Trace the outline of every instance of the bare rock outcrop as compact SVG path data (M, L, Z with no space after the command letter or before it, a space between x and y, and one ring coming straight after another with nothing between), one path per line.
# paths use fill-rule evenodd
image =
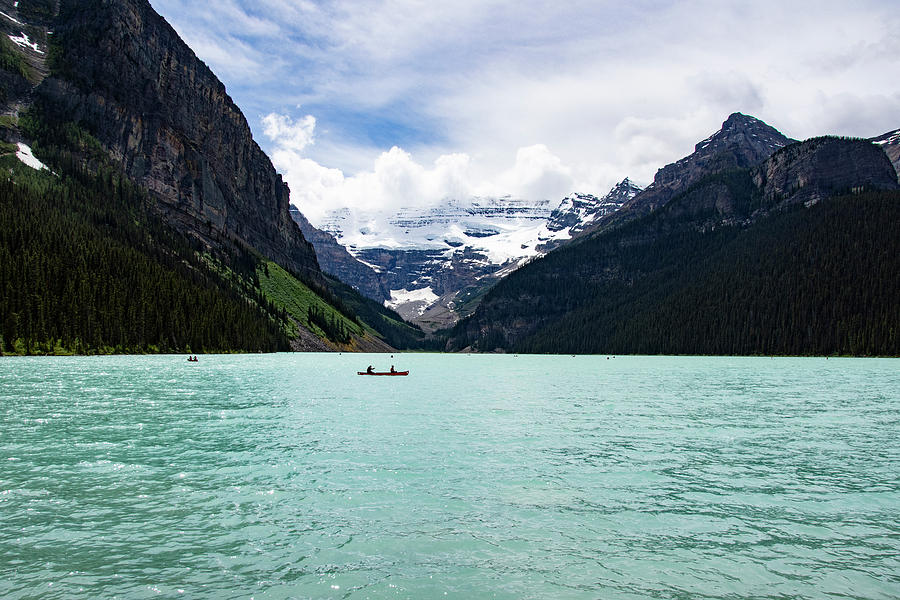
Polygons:
M319 281L321 274L312 245L306 241L289 214L289 189L254 139L246 120L220 81L146 0L61 0L54 20L50 53L52 73L37 89L37 99L46 116L67 122L74 122L98 140L103 149L133 181L147 188L158 202L158 208L172 225L212 246L233 244L248 246L302 276Z
M830 137L820 137L786 147L775 154L751 172L752 179L762 196L764 206L802 203L810 205L833 195L875 189L886 190L898 188L895 170L887 156L878 146L867 140Z

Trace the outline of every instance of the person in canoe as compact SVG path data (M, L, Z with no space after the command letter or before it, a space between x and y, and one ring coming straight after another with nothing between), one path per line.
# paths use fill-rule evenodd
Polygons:
M371 365L369 365L366 371L367 374L373 374L374 372L373 366Z
M394 365L391 365L390 372L391 374L396 373Z

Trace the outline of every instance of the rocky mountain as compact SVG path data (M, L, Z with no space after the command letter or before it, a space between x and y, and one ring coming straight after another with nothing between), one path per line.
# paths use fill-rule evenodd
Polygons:
M381 303L390 296L377 274L371 267L358 260L349 253L346 248L338 243L334 236L313 226L300 211L297 207L290 205L290 215L298 225L305 238L312 244L315 249L319 263L323 271L336 277L341 281L350 285L365 296Z
M566 230L568 236L564 238L555 238L538 247L545 252L564 244L567 239L576 237L596 224L610 217L641 192L642 188L626 178L618 184L604 197L600 198L590 195L578 194L565 198L557 209L552 212L547 224L548 231L555 232Z
M4 259L4 286L0 293L0 308L6 317L0 353L103 352L329 350L383 351L420 344L423 334L389 311L322 273L314 249L289 213L289 189L252 137L247 121L217 78L145 0L0 0L0 162L9 176L0 193L0 254Z
M759 210L763 212L769 208L801 203L808 206L841 192L857 193L862 190L888 190L897 188L896 173L890 160L878 145L866 140L820 137L786 147L774 154L762 164L750 171L755 190L762 198Z
M615 219L628 219L646 214L665 204L670 199L710 173L729 169L754 167L780 149L796 141L787 137L757 118L739 113L734 113L727 118L719 131L696 144L693 153L658 170L651 184L625 204ZM611 219L602 219L598 225L604 225Z
M487 285L497 279L504 268L514 268L522 257L535 254L542 230L549 237L543 225L551 212L550 202L534 203L512 198L474 198L466 201L448 200L436 206L407 207L396 212L339 210L329 213L322 224L323 233L312 235L323 255L338 259L325 267L372 298L399 312L403 317L430 329L455 322L459 293L465 289ZM349 251L349 256L336 252L329 242L330 236ZM372 284L373 276L378 283Z
M659 170L652 184L645 191L626 178L602 198L587 194L572 194L553 207L549 202L534 203L512 198L475 198L468 201L449 200L437 206L410 208L389 215L341 210L330 213L321 225L326 234L315 233L298 221L315 244L322 261L329 261L326 268L372 298L396 309L405 317L431 329L448 325L470 310L489 286L527 262L618 219L625 220L646 214L714 171L755 166L778 150L794 141L754 117L735 112L723 124L721 130L698 143L693 154ZM348 249L350 257L338 249L341 244Z
M575 194L564 199L560 205L551 214L546 225L549 231L556 232L566 229L572 235L579 233L594 221L610 215L643 190L627 178L612 189L607 195L600 199L592 195L580 194Z
M900 128L869 140L882 147L894 166L898 174L898 181L900 181Z
M54 1L24 0L17 2L1 1L4 25L35 45L30 53L36 66L30 89L20 91L6 101L5 111L15 118L32 105L49 124L76 123L106 157L120 166L130 179L150 191L168 222L212 247L248 246L306 278L321 279L315 253L289 215L289 190L253 138L246 120L219 80L145 0Z
M297 210L293 213L305 235L314 245L324 270L337 276L366 295L396 310L407 319L431 329L451 324L471 309L485 289L526 262L569 239L597 220L612 213L641 190L627 178L602 198L584 194L573 194L554 206L548 201L531 202L509 197L448 200L436 206L406 208L396 213L334 211L327 216L322 226L325 231L315 229Z
M526 352L786 353L861 352L859 340L868 339L865 352L896 352L900 339L887 324L899 311L895 272L899 266L895 225L900 214L900 190L891 161L877 145L865 140L818 138L781 148L757 167L724 170L717 161L691 175L692 182L655 209L645 206L646 214L620 220L512 273L487 294L474 314L451 330L448 349L511 350ZM839 331L821 332L820 327L839 324Z

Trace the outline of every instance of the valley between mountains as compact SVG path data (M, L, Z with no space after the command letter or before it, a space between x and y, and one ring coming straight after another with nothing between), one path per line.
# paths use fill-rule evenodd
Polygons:
M465 197L394 211L333 210L313 225L291 201L291 191L254 139L246 119L219 80L146 0L0 0L0 351L6 354L417 350L563 353L900 355L900 129L871 139L827 137L796 141L754 117L735 111L689 155L661 168L646 187L626 177L611 190L583 190L563 198Z
M292 206L292 215L305 235L314 245L323 269L351 285L367 296L396 310L406 319L430 331L451 325L470 312L486 289L528 261L561 245L610 215L642 190L627 178L601 198L587 194L574 194L555 204L547 200L535 202L507 197L489 198L448 199L439 206L410 208L395 214L340 211L329 213L322 229L314 228L296 208Z

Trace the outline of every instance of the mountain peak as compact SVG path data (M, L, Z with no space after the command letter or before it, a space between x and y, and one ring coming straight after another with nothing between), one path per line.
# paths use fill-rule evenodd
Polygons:
M641 186L637 185L627 177L619 183L615 185L607 195L606 197L609 198L619 195L629 195L629 198L642 190Z
M730 115L723 123L721 129L709 137L696 144L694 154L702 153L708 155L728 149L732 152L736 151L745 156L739 158L739 162L748 163L737 165L743 167L753 166L768 157L772 152L795 141L783 135L776 129L754 117L737 112ZM681 160L685 161L695 156L692 155Z
M740 112L733 112L726 120L723 124L723 129L730 127L742 126L743 125L759 124L766 125L762 121L750 115L746 115Z
M755 167L778 150L797 141L783 135L777 130L755 117L735 112L726 119L720 130L695 145L695 152L658 170L651 185L638 194L617 212L618 218L627 219L642 215L664 204L675 195L708 174L730 169Z
M548 230L552 232L567 230L570 236L576 236L596 222L612 214L643 190L626 177L623 181L617 184L602 198L587 194L577 194L567 197L551 214L547 224ZM547 242L545 249L556 247L561 240Z

